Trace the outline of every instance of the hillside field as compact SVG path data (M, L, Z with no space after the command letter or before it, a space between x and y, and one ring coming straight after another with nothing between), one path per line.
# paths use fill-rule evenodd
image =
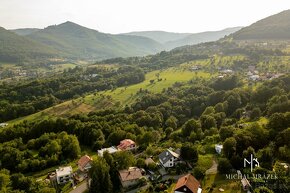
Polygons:
M147 73L145 77L145 81L141 82L141 83L125 87L120 87L114 90L102 91L92 94L76 99L71 100L46 109L37 113L27 116L12 120L7 123L12 124L16 124L22 121L27 120L42 120L49 117L55 116L68 117L75 114L82 113L88 113L94 110L100 109L104 109L109 108L114 106L117 107L124 106L133 102L139 97L135 94L141 89L146 89L151 92L156 93L161 92L162 90L171 86L177 82L186 82L194 78L210 78L210 73L205 72L201 71L197 71L193 72L183 68L171 68L161 71L154 71ZM163 79L158 82L156 74L160 73L159 74L159 79ZM150 80L154 80L153 84L150 83Z

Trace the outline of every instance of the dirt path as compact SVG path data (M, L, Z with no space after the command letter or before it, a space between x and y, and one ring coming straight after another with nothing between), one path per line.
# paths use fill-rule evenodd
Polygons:
M206 175L211 174L216 174L217 172L217 168L218 164L217 164L215 159L213 159L213 163L211 167L211 169L210 167L207 171L206 169Z

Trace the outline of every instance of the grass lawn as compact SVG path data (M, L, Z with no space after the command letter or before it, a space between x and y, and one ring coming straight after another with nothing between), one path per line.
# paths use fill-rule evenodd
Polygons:
M210 168L211 167L213 163L213 159L214 159L212 154L207 154L205 155L199 155L198 159L197 166L199 166L206 169L206 170Z
M115 103L118 101L123 105L130 104L134 102L137 98L136 94L141 88L149 90L150 92L157 93L161 92L164 88L168 88L177 82L186 82L196 77L205 78L209 78L211 74L202 71L194 72L188 70L184 70L180 68L171 68L161 71L154 71L147 73L145 77L145 81L138 84L133 85L126 87L121 87L114 90L100 92L97 94L106 95L110 95ZM96 95L88 95L85 99L85 103L92 105L95 105L94 100L100 99L100 95L94 96ZM156 73L160 74L159 78L163 80L157 81ZM150 80L154 80L153 84L150 83Z
M204 192L218 193L220 192L219 189L220 188L224 189L224 193L242 193L241 186L241 182L238 180L232 180L226 179L225 175L217 174L213 174L209 175L206 175L203 181L202 182L202 188Z

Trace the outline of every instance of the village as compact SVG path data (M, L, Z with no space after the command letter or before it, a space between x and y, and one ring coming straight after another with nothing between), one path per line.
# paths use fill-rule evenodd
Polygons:
M125 169L118 171L118 177L122 186L123 191L130 193L142 192L142 190L150 189L150 184L159 184L158 188L153 191L156 192L161 192L165 191L175 193L197 193L206 192L209 190L203 190L202 182L196 179L196 178L192 173L192 165L188 162L182 159L180 149L174 149L170 147L161 153L156 157L150 156L144 160L144 168L139 168L133 165ZM88 155L84 155L76 162L77 168L73 170L73 166L69 165L63 166L48 174L46 181L50 183L55 189L61 191L61 187L69 185L69 191L64 192L77 193L81 193L85 191L90 183L89 170L91 169L93 162L93 158ZM136 159L139 155L138 150L138 146L132 139L123 139L117 147L113 146L101 149L97 151L97 157L103 157L104 153L113 154L122 151L131 151ZM247 177L241 173L241 171L237 170L230 176L239 176L228 180L235 180L240 182L241 190L249 193L251 189L251 184ZM215 150L215 156L218 157L223 153L223 144L215 144L214 148ZM205 175L217 174L217 165L214 160L212 167L207 170ZM175 168L180 166L181 163L185 167L181 172L177 173ZM287 170L289 170L289 164L284 163L283 167ZM226 190L220 187L218 192L223 192Z

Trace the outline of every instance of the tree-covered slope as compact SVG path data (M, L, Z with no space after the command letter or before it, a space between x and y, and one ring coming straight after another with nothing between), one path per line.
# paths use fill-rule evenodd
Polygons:
M233 34L233 38L237 40L265 39L276 40L290 39L290 10L287 10L280 13L270 16L255 23L247 27L243 28L237 32Z
M44 29L27 36L37 41L47 45L55 49L66 53L66 57L78 59L100 59L123 56L125 57L127 56L144 55L153 53L162 49L162 46L156 42L150 39L142 37L132 36L124 36L107 34L99 32L98 31L86 28L71 22L67 22L59 25L50 26Z
M17 29L9 30L19 35L24 36L28 35L35 32L39 31L41 29L35 28L19 28L21 29Z
M229 35L241 29L241 27L235 27L231 28L228 28L223 30L217 31L211 31L198 33L192 34L181 39L173 41L170 41L165 44L165 47L168 49L172 49L180 46L189 45L193 45L205 42L215 41L220 39L227 35Z
M206 42L215 41L225 36L233 33L241 29L241 27L235 27L217 31L212 31L197 33L178 33L159 31L144 31L127 33L127 35L133 35L147 37L152 39L162 44L166 50L170 50L177 47L188 45L194 45L200 43Z
M6 62L21 63L30 62L33 60L47 60L50 58L56 57L57 56L57 52L55 50L44 45L34 41L28 38L20 36L12 32L0 27L0 61L2 62Z
M190 33L178 33L162 31L139 31L135 32L125 33L125 35L130 35L146 37L154 40L163 44L164 43L171 41L175 41L186 37L192 34Z

